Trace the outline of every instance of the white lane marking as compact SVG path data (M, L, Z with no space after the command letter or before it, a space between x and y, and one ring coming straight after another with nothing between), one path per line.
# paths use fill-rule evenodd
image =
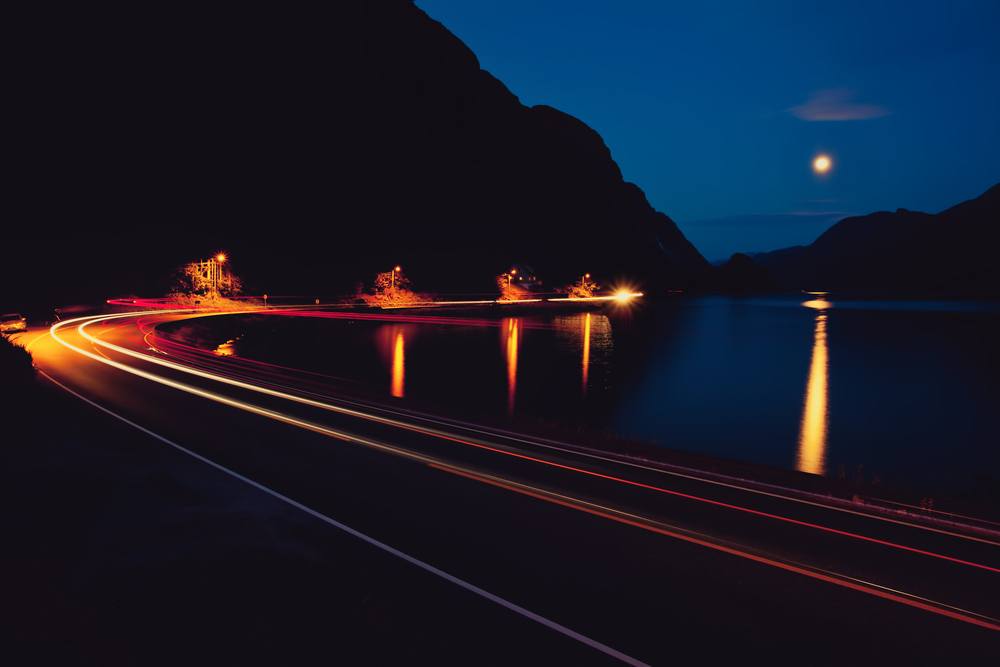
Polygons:
M649 667L645 663L550 620L454 576L356 530L215 462L169 440L92 401L62 384L47 374L39 371L49 380L66 391L94 407L138 430L253 487L309 514L351 535L437 576L586 645L629 664L639 667Z
M613 459L596 454L572 450L552 444L528 440L504 432L493 433L460 423L452 424L424 415L406 415L388 407L383 411L401 418L406 416L447 427L459 427L471 432L502 437L512 441L626 466L755 494L858 516L996 546L1000 546L997 541L918 524L899 519L881 516L771 492L668 470L654 468L638 463ZM80 324L77 330L87 340L141 360L158 364L186 373L280 398L396 426L408 428L414 427L404 422L271 389L155 358L100 340L84 331L86 325L104 319L132 317L145 313L136 312L110 316L83 317L58 323L51 329L73 322L91 320ZM425 432L432 435L447 435L435 429L426 428ZM352 401L342 401L359 407L369 407ZM988 533L996 533L990 529L978 528ZM771 485L763 485L773 488L782 488ZM165 313L184 312L180 310Z
M360 539L440 577L547 627L631 665L647 665L645 663L502 598L387 545L321 513L225 467L133 422L79 394L44 372L40 371L49 380L83 401L141 431L193 457L330 524ZM181 384L171 382L150 373L144 373L115 362L103 359L66 343L53 333L53 338L69 348L103 363L111 365L131 373L201 396L246 409L254 407ZM263 414L271 411L258 409L250 410ZM282 419L294 422L299 420Z

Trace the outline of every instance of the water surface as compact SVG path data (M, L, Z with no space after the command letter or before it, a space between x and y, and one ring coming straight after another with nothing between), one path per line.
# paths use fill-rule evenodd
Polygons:
M488 414L513 420L541 420L653 442L662 446L825 474L952 491L969 486L973 473L1000 477L1000 434L995 416L1000 406L1000 308L996 302L878 299L819 294L681 297L657 305L631 319L597 312L481 320L415 322L406 317L382 321L341 318L278 318L269 332L255 331L227 344L226 352L320 372L363 390L413 403L476 415ZM295 340L295 346L275 344L277 340Z

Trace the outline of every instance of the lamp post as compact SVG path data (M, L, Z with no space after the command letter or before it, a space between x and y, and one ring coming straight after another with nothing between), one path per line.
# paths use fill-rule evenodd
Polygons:
M226 260L226 254L220 252L214 257L213 276L213 290L217 296L219 291L218 287L221 276L222 269L222 265Z
M511 269L510 273L508 275L508 292L510 291L511 287L511 283L513 275L516 274L516 269Z
M401 271L401 267L397 265L391 273L391 288L394 288L394 280L396 272L397 272Z

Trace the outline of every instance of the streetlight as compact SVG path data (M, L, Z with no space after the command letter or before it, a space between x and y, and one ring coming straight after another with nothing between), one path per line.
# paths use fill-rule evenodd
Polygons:
M512 276L516 273L516 269L511 269L510 273L508 275L508 292L509 292L511 288L511 284Z
M213 289L217 296L218 293L218 285L221 278L222 266L221 266L227 259L225 252L219 252L214 258L212 275L213 273Z
M400 272L401 271L401 267L397 265L391 273L391 288L394 288L394 280L396 272Z

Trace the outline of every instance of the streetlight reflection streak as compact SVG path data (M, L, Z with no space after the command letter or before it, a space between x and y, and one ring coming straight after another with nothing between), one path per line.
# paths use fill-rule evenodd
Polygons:
M519 327L519 323L517 318L510 318L508 322L506 345L508 380L508 414L512 415L514 410L516 389Z
M585 317L584 330L583 350L582 371L582 392L584 399L587 393L589 364L590 348L591 318L591 313L588 312Z
M801 422L796 468L801 471L816 474L825 474L826 445L828 426L828 358L826 325L827 315L824 311L831 306L828 302L821 299L807 302L801 305L817 309L812 357Z
M396 336L393 350L391 394L395 397L404 398L404 341L403 332L399 331Z

